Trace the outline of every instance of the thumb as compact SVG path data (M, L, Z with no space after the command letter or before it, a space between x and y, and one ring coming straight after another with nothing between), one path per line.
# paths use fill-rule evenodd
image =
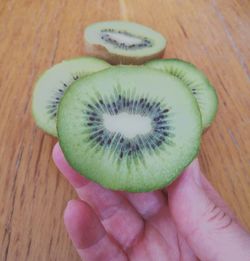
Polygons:
M184 172L178 180L168 187L168 193L169 205L171 213L178 229L200 260L211 260L215 261L220 260L242 260L240 261L250 260L250 236L235 220L223 201L205 178L201 175L198 160L195 160Z

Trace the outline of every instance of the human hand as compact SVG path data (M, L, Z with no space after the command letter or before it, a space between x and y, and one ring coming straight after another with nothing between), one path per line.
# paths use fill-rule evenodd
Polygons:
M238 223L232 213L214 189L200 172L198 160L194 161L175 182L163 190L145 193L138 193L116 192L106 189L93 182L88 180L81 176L68 165L58 144L53 149L53 158L57 166L75 189L80 199L69 201L65 211L64 218L65 224L70 237L81 258L86 261L116 261L133 260L144 261L151 260L155 261L168 260L205 260L250 261L250 236Z

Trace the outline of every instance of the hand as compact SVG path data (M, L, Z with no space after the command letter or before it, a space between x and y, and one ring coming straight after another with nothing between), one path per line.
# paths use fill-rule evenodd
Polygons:
M234 216L214 189L200 172L198 160L194 161L175 182L163 190L145 193L130 193L110 191L84 178L74 171L67 163L58 144L53 149L53 157L56 165L75 189L80 199L69 201L65 211L64 218L65 224L70 237L81 258L86 261L116 261L133 260L144 261L151 260L155 261L196 260L234 260L245 261L250 260L250 236L237 222Z

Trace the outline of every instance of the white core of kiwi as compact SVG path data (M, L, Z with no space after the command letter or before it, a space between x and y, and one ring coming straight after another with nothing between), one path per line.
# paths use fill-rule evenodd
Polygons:
M141 39L140 39L136 37L132 37L125 34L120 34L113 32L110 32L106 33L106 35L115 41L122 43L125 43L127 45L139 45L141 43Z
M152 130L151 119L148 117L135 114L130 114L126 112L123 112L116 115L107 114L103 114L103 119L105 128L111 132L114 133L119 133L129 139L132 139L138 135L144 135L148 133Z

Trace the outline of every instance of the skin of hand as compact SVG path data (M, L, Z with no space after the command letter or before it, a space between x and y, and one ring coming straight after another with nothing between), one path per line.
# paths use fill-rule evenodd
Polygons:
M178 179L165 189L146 193L137 193L117 192L106 189L97 184L82 177L68 165L58 144L56 144L53 151L53 158L56 165L69 182L75 189L80 199L69 201L65 210L64 217L65 226L74 245L83 261L123 261L127 260L138 261L166 261L185 260L183 261L200 260L219 261L224 260L231 261L250 261L250 236L241 226L215 190L201 173L197 158L190 164Z

